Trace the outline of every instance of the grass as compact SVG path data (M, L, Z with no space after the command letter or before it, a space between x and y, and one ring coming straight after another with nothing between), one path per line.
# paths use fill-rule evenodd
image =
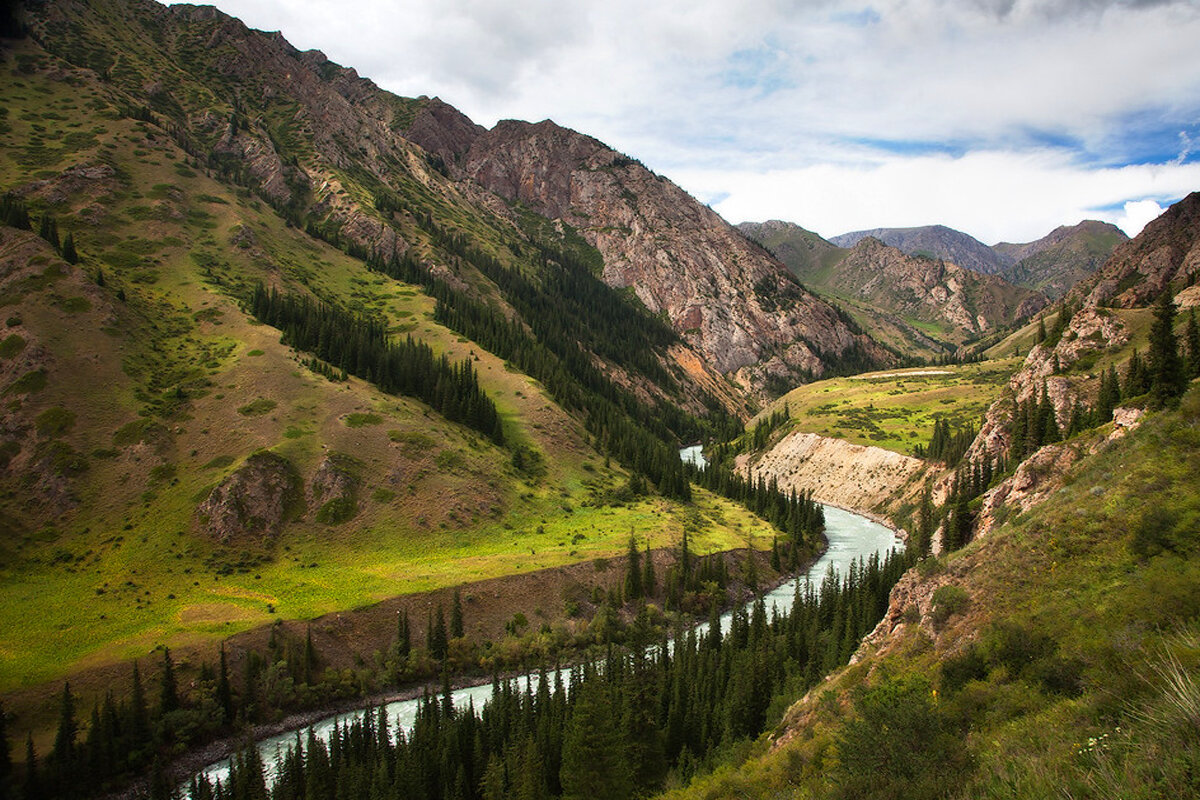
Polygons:
M792 421L784 429L821 434L864 445L872 445L909 455L915 444L927 444L936 419L945 418L954 426L977 425L987 408L1001 393L1008 379L1021 363L1015 358L966 365L895 370L819 381L799 387L773 402L756 419L761 419L787 406Z
M1196 680L1200 659L1200 386L1194 386L1177 412L1152 413L1138 431L1111 443L1099 431L1074 442L1090 452L1065 474L1053 499L1013 518L960 551L919 565L906 596L933 599L932 613L908 609L906 625L790 710L788 743L770 753L764 740L745 750L714 775L671 797L836 797L838 788L827 779L834 744L855 692L899 676L920 675L932 679L943 720L968 744L974 765L945 786L948 798L1068 796L1078 798L1193 796L1200 755L1200 695Z

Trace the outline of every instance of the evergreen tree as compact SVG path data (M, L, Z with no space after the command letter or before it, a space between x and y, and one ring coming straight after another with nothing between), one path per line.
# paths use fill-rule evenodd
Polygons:
M431 616L427 625L427 647L431 655L438 661L443 661L447 655L448 645L447 629L443 606L439 602L435 615Z
M642 588L643 592L646 597L651 597L657 592L657 579L650 548L649 541L647 541L646 548L643 559Z
M43 800L45 794L41 785L40 772L31 734L27 734L25 764L25 776L21 793L23 800Z
M174 672L174 667L169 648L164 647L162 672L160 678L160 692L159 711L160 717L180 708L177 683Z
M396 644L397 656L402 660L407 658L411 650L411 637L409 616L407 610L401 610L397 616L397 640Z
M61 254L63 259L69 264L73 265L78 263L79 257L72 232L68 232L62 242ZM104 285L102 272L100 271L97 283L102 286Z
M601 680L591 679L571 691L579 693L564 734L560 777L564 800L591 800L596 797L611 800L624 800L632 795L633 787L628 756L628 745L615 710L621 707L615 704L609 687Z
M1148 357L1149 386L1152 406L1156 408L1166 407L1182 394L1186 386L1187 377L1182 359L1179 354L1174 328L1175 307L1169 287L1159 298L1154 311L1154 320L1150 331Z
M218 677L215 692L215 699L222 712L222 722L226 725L230 724L234 717L234 707L231 687L229 681L226 654L223 643L220 647Z
M1189 310L1189 316L1185 334L1185 341L1187 353L1187 378L1192 379L1200 376L1200 327L1197 323L1195 315L1195 308Z
M641 555L634 535L631 531L629 539L627 553L627 569L624 584L624 593L627 601L635 601L643 597Z

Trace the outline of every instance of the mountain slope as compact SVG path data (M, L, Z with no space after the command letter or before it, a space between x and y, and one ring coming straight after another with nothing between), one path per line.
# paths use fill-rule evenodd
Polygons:
M1106 305L1124 308L1149 305L1171 284L1193 283L1200 266L1200 193L1194 192L1173 205L1132 240L1116 248L1111 257L1095 275L1071 293L1073 298L1082 298L1087 304Z
M744 239L732 226L667 180L591 138L546 121L535 124L505 120L489 131L462 138L458 151L445 153L454 170L510 201L571 225L604 256L603 279L611 286L631 289L650 311L664 314L674 328L719 370L762 399L766 384L778 385L838 367L886 362L891 356L842 321L836 311L798 286L780 263ZM418 141L431 144L451 137L427 134Z
M3 44L0 85L6 101L0 121L0 301L4 306L0 353L0 617L0 690L7 691L135 657L161 644L201 651L239 630L365 605L396 594L619 553L632 531L665 547L687 522L716 549L746 544L738 510L701 492L698 507L673 500L687 492L674 444L707 428L687 412L738 406L746 397L646 308L597 279L601 255L568 227L515 208L471 181L453 181L446 164L397 132L445 110L435 101L397 99L315 53L300 53L277 36L253 32L212 9L118 0L68 1L33 8L31 39ZM427 357L422 392L390 391L408 338ZM259 296L283 297L311 314L263 325ZM339 345L393 343L395 362L348 357ZM479 395L498 412L502 437L478 426ZM307 324L323 314L343 327L309 342ZM465 375L479 391L458 392Z
M974 338L1010 324L1039 310L1045 301L1033 292L1010 285L1002 279L961 268L953 263L906 254L869 236L849 248L838 248L805 229L785 222L744 223L738 228L773 251L806 286L841 303L873 337L908 355L939 356Z
M1127 236L1112 224L1091 220L1086 220L1074 226L1061 226L1039 240L1024 244L999 243L992 248L1012 263L1000 273L1009 282L1041 292L1052 300L1062 297L1074 286L1095 272L1109 257L1118 245L1128 240Z
M1009 263L1007 259L973 237L942 225L933 225L909 228L883 228L853 232L831 237L829 241L837 246L848 248L869 237L874 238L907 254L924 256L941 259L984 274L994 274L1002 272Z

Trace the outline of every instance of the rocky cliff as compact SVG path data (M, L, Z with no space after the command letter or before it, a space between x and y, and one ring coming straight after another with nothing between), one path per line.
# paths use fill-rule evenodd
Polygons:
M469 149L454 159L461 173L508 200L522 203L543 215L572 225L604 256L603 278L611 287L630 288L650 311L664 314L674 328L719 370L762 398L764 387L773 381L794 382L850 360L884 364L890 355L845 323L836 310L797 285L783 265L673 183L596 140L547 121L535 124L506 120L472 141Z
M831 237L830 242L840 247L852 247L866 238L874 238L907 254L943 259L984 274L995 274L1001 272L1010 264L1005 257L968 234L940 225L907 228L883 228L853 232Z
M1158 218L1150 223L1137 237L1117 248L1095 276L1072 292L1072 297L1084 299L1088 305L1107 305L1126 308L1150 305L1172 281L1193 282L1200 269L1200 192L1194 192L1172 206Z
M952 262L908 255L873 238L865 238L854 246L836 265L820 285L830 291L857 298L906 320L933 323L941 328L943 338L955 344L1010 324L1035 313L1047 304L1045 299L1033 292L1013 286L997 278L966 269Z
M885 449L854 444L841 440L796 431L786 435L762 455L743 455L738 458L737 469L747 477L775 479L784 491L811 490L816 500L863 513L888 513L891 507L915 489L919 477L925 473L926 462Z

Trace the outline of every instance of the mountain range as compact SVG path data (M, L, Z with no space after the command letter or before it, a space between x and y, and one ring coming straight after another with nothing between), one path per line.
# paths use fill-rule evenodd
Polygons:
M1028 243L987 245L945 226L861 231L827 240L788 221L730 224L665 177L590 136L547 121L504 120L487 129L437 97L397 97L350 69L206 6L163 6L149 0L51 0L4 19L0 67L0 741L28 738L26 784L0 761L3 796L41 797L118 788L140 774L151 794L163 789L162 764L198 743L387 692L561 661L591 663L607 647L609 676L646 667L622 658L794 571L819 550L816 498L884 518L907 532L910 562L864 568L819 615L774 623L764 610L736 617L740 653L717 669L720 636L706 636L677 667L706 677L628 680L602 731L626 741L648 794L670 786L711 796L772 796L797 785L813 797L861 797L839 753L885 752L897 737L860 738L873 713L893 708L913 765L897 796L983 796L1017 774L1032 797L1053 784L1084 788L1105 756L1069 739L1109 731L1132 753L1117 724L1153 743L1190 741L1124 709L1160 690L1134 687L1123 659L1154 675L1157 647L1186 665L1200 662L1186 631L1196 595L1194 428L1200 341L1184 311L1200 303L1200 193L1182 199L1131 241L1109 224L1087 220ZM499 749L490 783L516 794L516 771L584 736L564 715L535 724L530 699L525 742ZM701 441L710 460L705 472L684 467L679 448ZM443 781L465 798L484 795L483 774ZM561 790L557 765L531 795ZM1164 612L1146 586L1172 598Z

